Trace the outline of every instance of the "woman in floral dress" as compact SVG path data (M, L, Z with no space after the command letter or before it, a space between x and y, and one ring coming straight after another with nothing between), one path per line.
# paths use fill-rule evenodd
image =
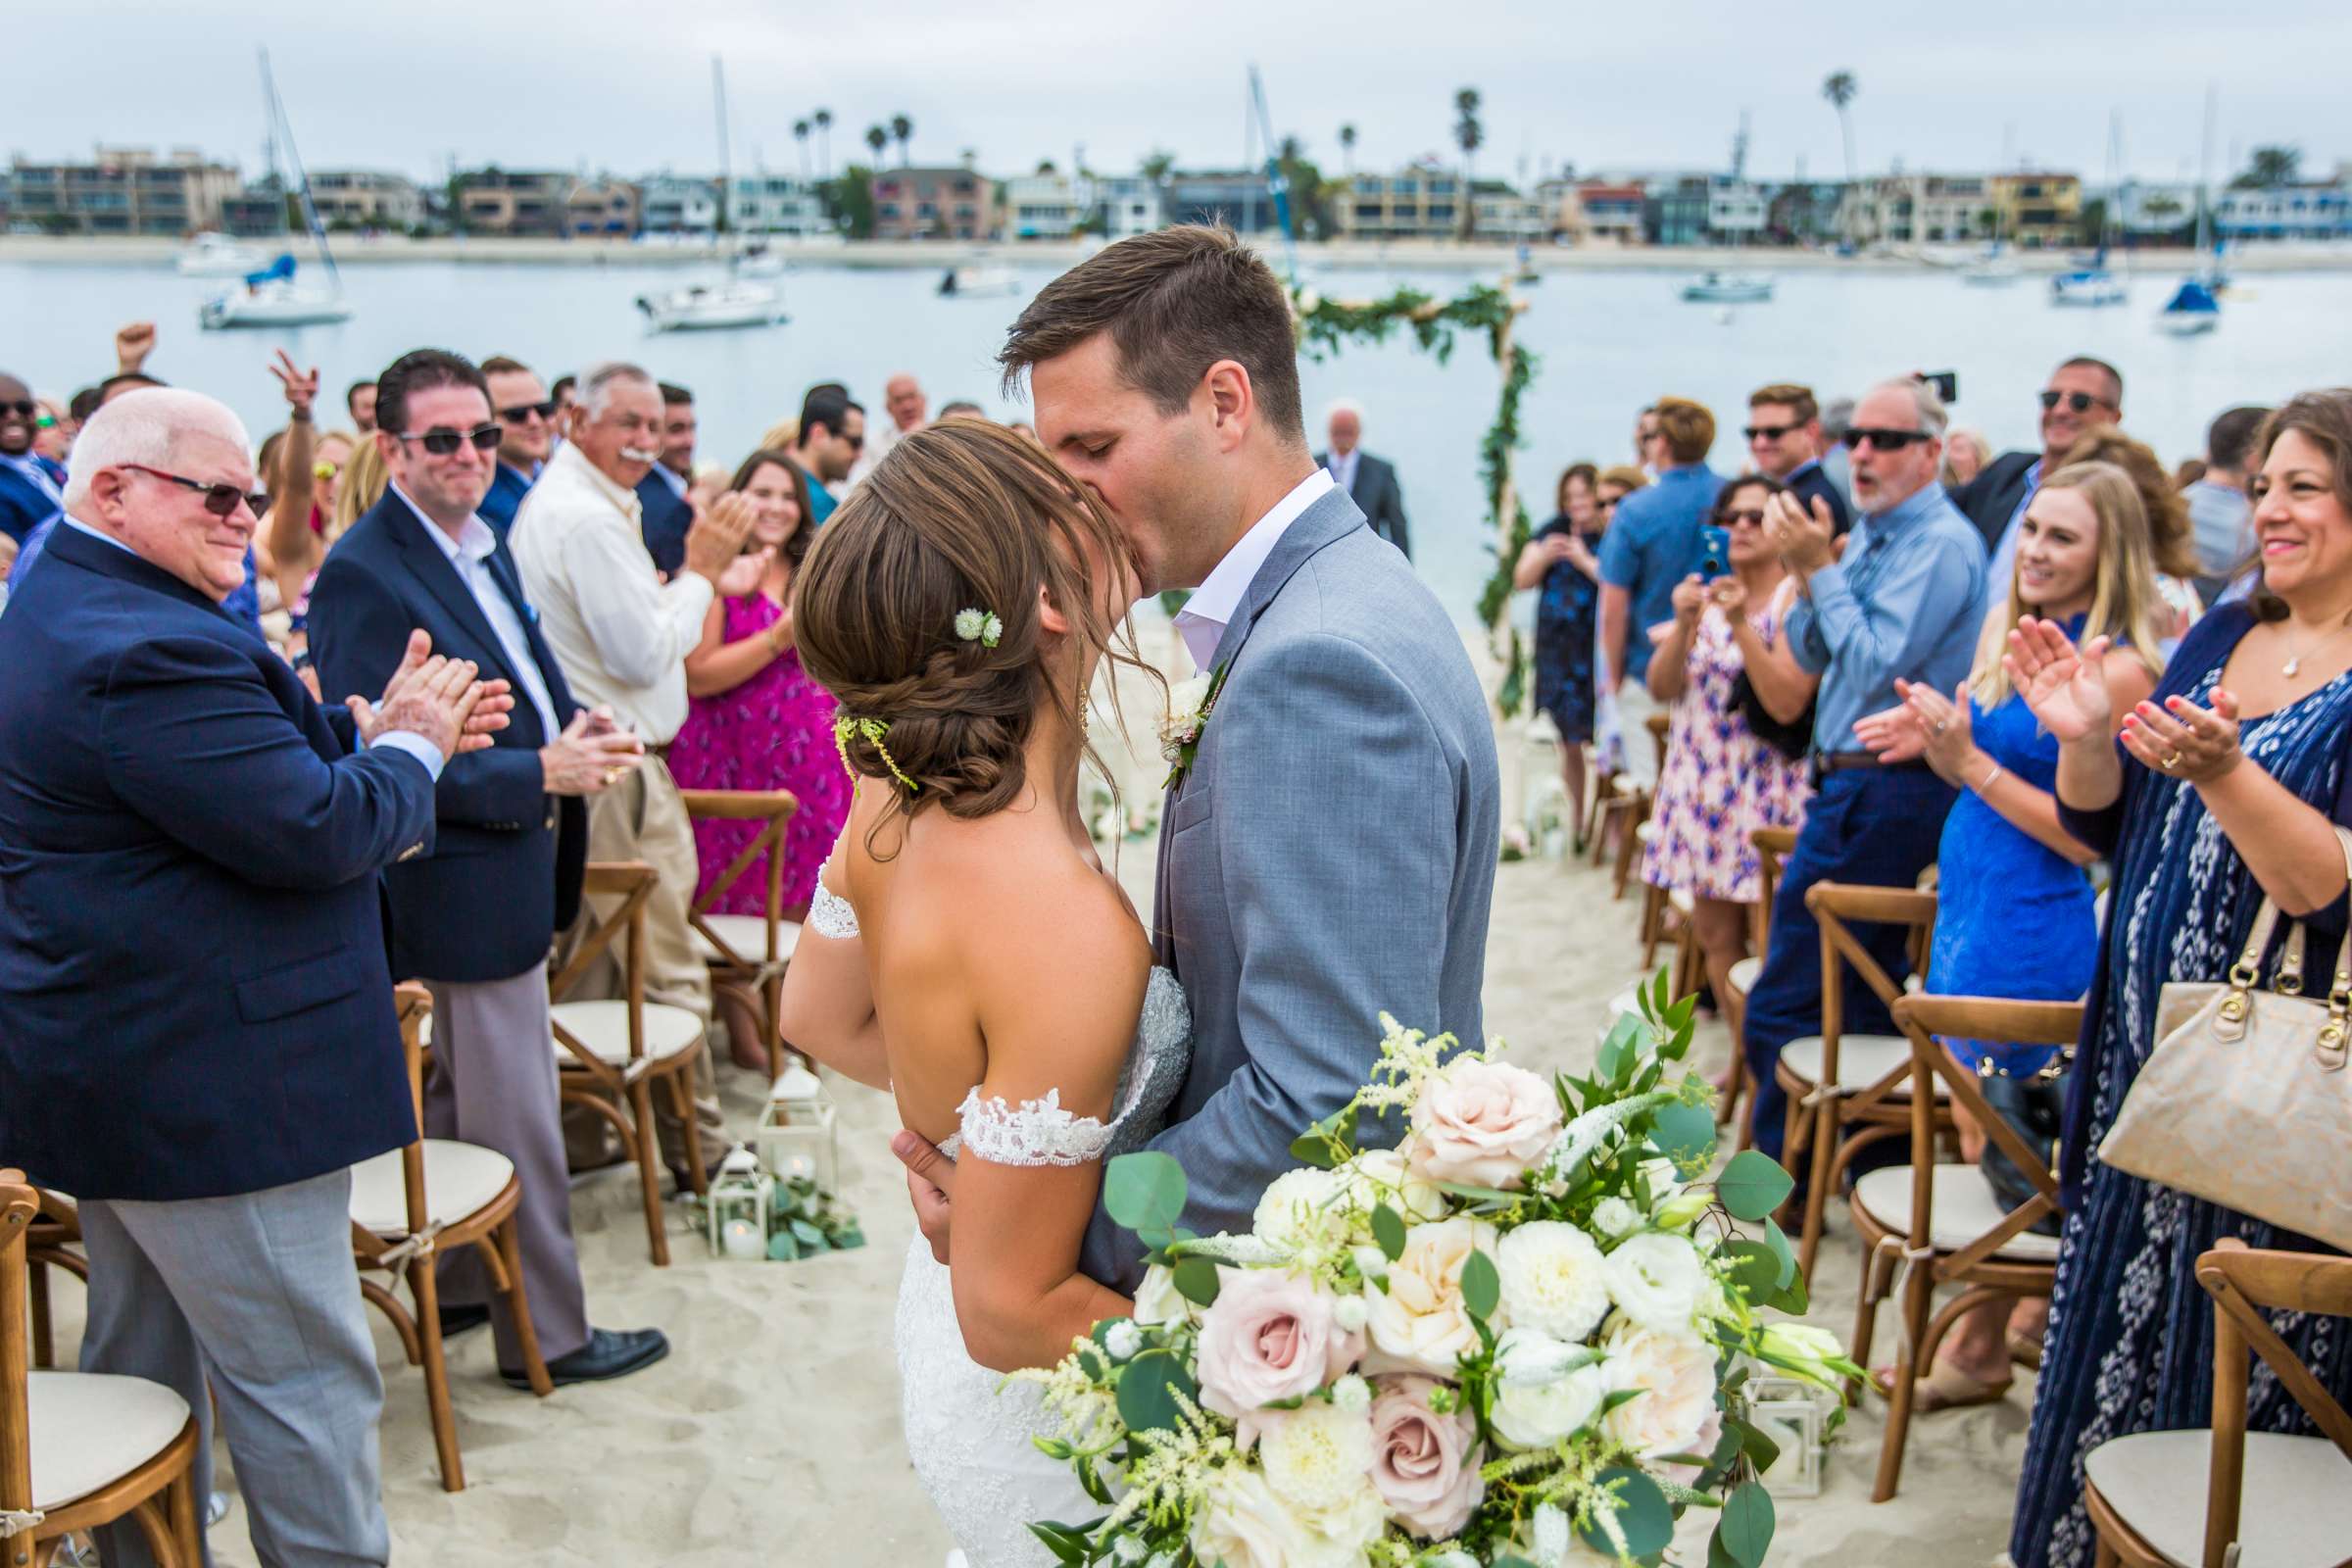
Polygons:
M834 749L834 699L805 672L794 645L790 589L810 541L801 471L785 453L762 449L744 461L728 487L750 497L757 512L746 550L772 552L769 567L753 594L713 601L700 642L684 662L691 709L666 760L682 789L791 790L800 806L787 824L782 874L783 914L790 920L805 917L818 872L847 816L852 787ZM765 823L708 819L695 824L700 864L698 899L713 885ZM760 914L765 910L766 868L764 856L726 889L713 906L715 912Z
M1666 755L1652 808L1653 834L1641 872L1652 887L1689 889L1694 899L1693 933L1717 998L1735 996L1728 971L1746 955L1753 906L1761 899L1761 868L1750 835L1761 827L1798 828L1809 793L1802 762L1774 750L1753 732L1734 698L1735 683L1743 672L1766 710L1786 723L1795 719L1811 697L1818 678L1799 669L1780 640L1780 628L1795 588L1762 535L1767 503L1782 487L1768 479L1750 476L1725 486L1710 521L1729 530L1726 571L1709 582L1693 574L1674 590L1675 620L1653 655L1648 677L1653 696L1673 703Z

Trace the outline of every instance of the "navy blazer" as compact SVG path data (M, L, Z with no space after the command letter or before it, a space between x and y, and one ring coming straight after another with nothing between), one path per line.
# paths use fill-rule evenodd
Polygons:
M1358 448L1349 498L1355 502L1373 532L1411 559L1409 532L1401 501L1401 490L1393 465ZM1331 458L1327 452L1317 455L1314 461L1328 471Z
M500 460L496 465L491 486L477 509L478 514L503 542L508 536L520 506L535 481Z
M349 714L325 714L284 661L202 595L127 550L61 524L0 622L0 1165L24 1166L33 1181L82 1198L172 1200L250 1193L320 1175L413 1141L416 1133L384 949L378 871L430 847L434 791L427 767L398 749L352 754Z
M2041 459L2040 452L2005 452L1984 466L1970 483L1948 492L1955 505L1969 517L1984 537L1988 555L1996 550L2026 494L2029 473Z
M484 679L507 678L514 686L514 708L490 748L453 758L438 782L436 842L430 855L385 870L394 970L401 975L459 982L502 979L522 973L547 957L554 934L576 916L586 857L587 821L583 800L546 795L538 750L550 742L522 682L470 590L408 503L390 488L331 550L310 595L309 634L321 691L329 702L378 693L402 660L413 628L424 628L435 652L473 661ZM578 708L529 608L511 557L503 541L487 564L516 611L559 722L568 723Z
M58 514L59 509L44 492L11 466L0 464L0 532L22 545L35 527Z
M641 535L656 565L665 576L675 576L683 568L685 536L693 520L692 508L684 497L675 493L660 472L649 471L634 489L641 503Z

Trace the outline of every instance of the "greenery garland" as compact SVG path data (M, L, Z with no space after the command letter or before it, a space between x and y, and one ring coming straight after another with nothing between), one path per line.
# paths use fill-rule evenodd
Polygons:
M1511 483L1510 454L1520 445L1519 405L1539 367L1539 357L1509 340L1509 327L1519 308L1503 289L1481 283L1446 303L1407 285L1377 301L1355 305L1321 298L1312 291L1300 291L1294 299L1301 349L1320 363L1352 341L1384 342L1401 325L1409 328L1421 349L1432 354L1442 367L1449 360L1459 331L1484 330L1491 353L1503 368L1497 413L1481 442L1481 475L1487 491L1487 547L1496 558L1479 600L1479 613L1506 669L1495 700L1503 717L1515 715L1526 695L1527 660L1522 637L1507 619L1514 564L1530 534L1529 517ZM1503 514L1507 492L1510 511L1506 535Z

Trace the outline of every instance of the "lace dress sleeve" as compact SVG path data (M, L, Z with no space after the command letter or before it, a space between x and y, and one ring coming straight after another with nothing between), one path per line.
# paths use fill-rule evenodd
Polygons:
M1108 1148L1114 1127L1091 1116L1079 1116L1060 1106L1057 1090L1049 1091L1045 1098L1008 1105L1003 1098L983 1098L975 1087L959 1106L961 1150L993 1163L1013 1166L1072 1166L1101 1158Z
M847 900L831 892L820 880L814 888L807 927L821 936L837 940L856 939L859 934L859 926L854 908Z

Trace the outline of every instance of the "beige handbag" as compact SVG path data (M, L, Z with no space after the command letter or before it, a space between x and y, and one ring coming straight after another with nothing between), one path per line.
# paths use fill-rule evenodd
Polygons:
M2176 982L2165 985L2158 1002L2158 1045L2143 1064L2098 1152L2105 1164L2352 1251L2352 1073L2345 1069L2352 1037L2352 940L2339 949L2327 1002L2303 997L2305 927L2291 924L2273 990L2259 990L2260 966L2280 915L2274 902L2265 897L2242 955L2225 982ZM2335 828L2352 881L2352 831Z

